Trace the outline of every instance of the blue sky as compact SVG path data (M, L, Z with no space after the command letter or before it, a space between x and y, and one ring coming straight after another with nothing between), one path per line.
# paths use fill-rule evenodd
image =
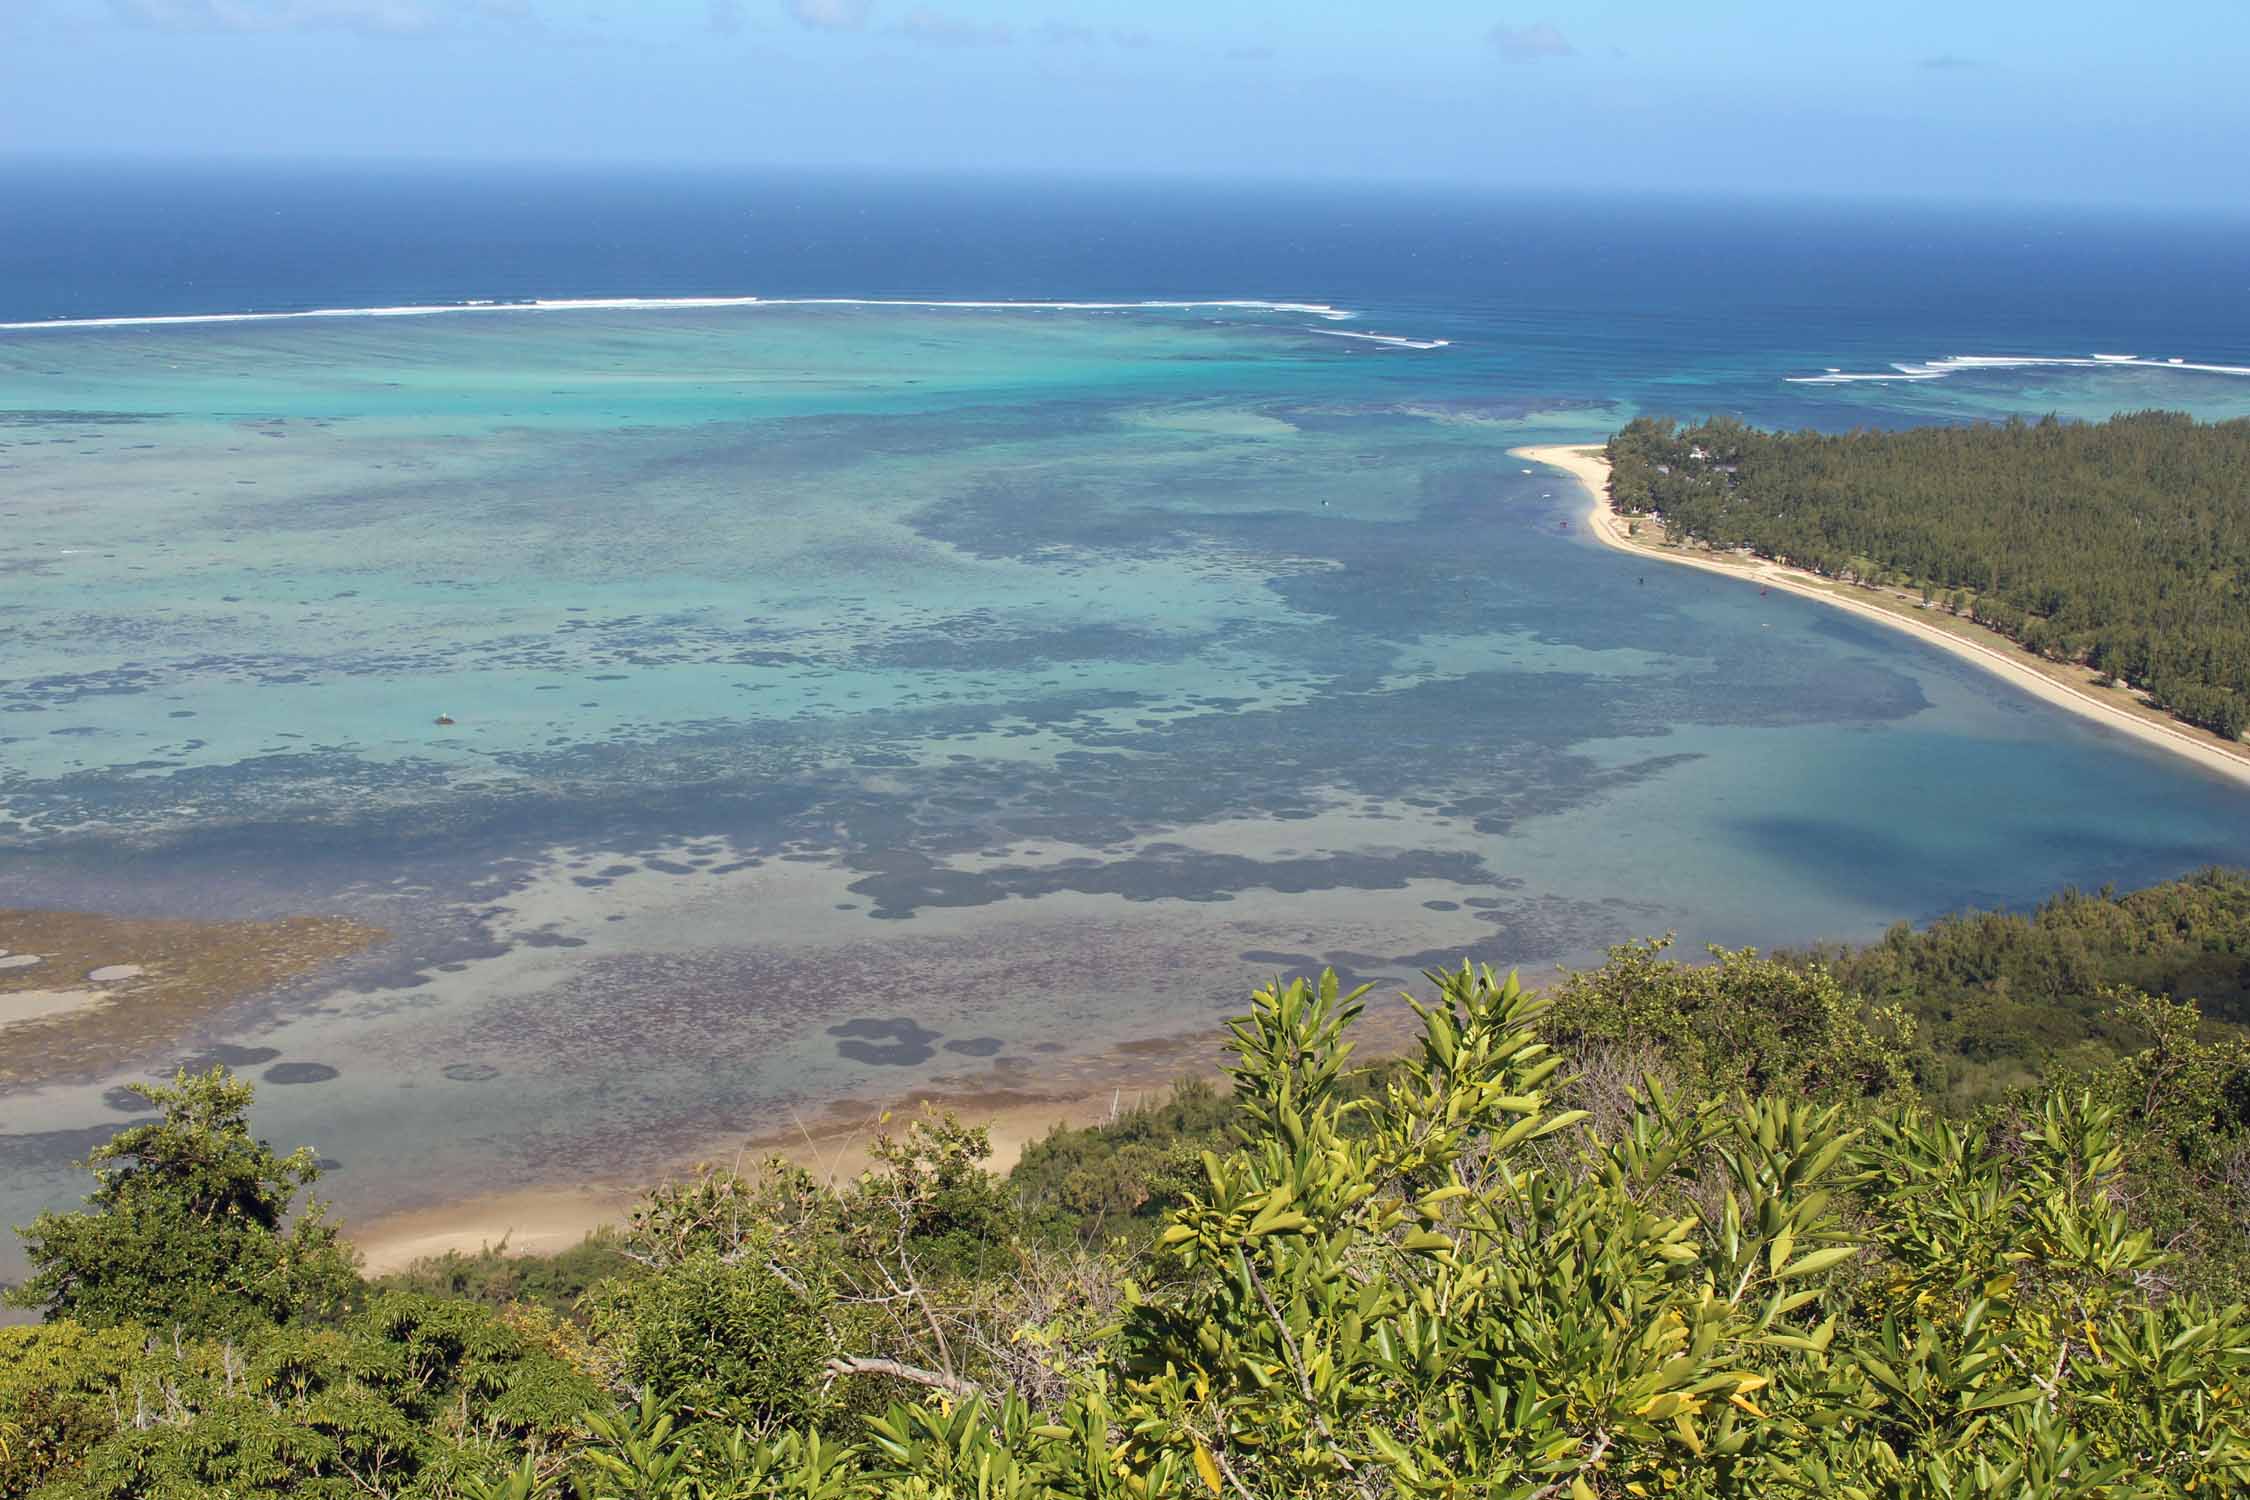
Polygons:
M2250 97L2238 75L2250 52L2250 7L2239 0L2178 0L2136 8L2074 0L1742 0L1738 3L1224 0L0 0L0 153L335 156L1021 169L1452 180L1508 185L1898 194L2170 204L2241 195L2250 146Z

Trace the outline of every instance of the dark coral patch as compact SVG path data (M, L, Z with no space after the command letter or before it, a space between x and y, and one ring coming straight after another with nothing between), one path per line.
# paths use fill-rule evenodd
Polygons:
M315 1062L293 1062L276 1064L261 1075L264 1081L278 1085L306 1084L330 1081L340 1076L339 1070L329 1065Z
M838 1054L852 1061L885 1066L910 1066L928 1062L935 1054L934 1046L941 1034L924 1028L910 1018L901 1017L889 1019L860 1018L827 1028L828 1034L841 1038L837 1047Z
M179 1060L177 1068L192 1074L206 1072L215 1067L223 1066L232 1069L241 1069L266 1063L280 1056L280 1049L268 1047L245 1047L226 1044L219 1044ZM168 1071L151 1076L169 1078L172 1074Z

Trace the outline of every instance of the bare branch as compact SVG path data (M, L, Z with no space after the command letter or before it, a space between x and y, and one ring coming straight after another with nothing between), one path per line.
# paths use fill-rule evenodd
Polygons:
M985 1394L979 1386L958 1376L920 1368L885 1358L853 1356L836 1356L827 1362L826 1369L831 1377L861 1374L883 1375L946 1391L964 1399L979 1399Z

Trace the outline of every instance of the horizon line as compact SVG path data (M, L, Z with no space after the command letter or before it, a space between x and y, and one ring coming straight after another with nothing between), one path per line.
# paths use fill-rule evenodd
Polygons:
M1686 187L1469 177L1453 174L1282 171L1181 166L1068 166L1020 163L903 165L858 160L826 162L636 156L600 159L526 154L462 155L374 151L293 152L175 151L126 148L12 149L0 145L0 172L16 169L148 168L153 170L214 169L293 172L350 170L415 174L533 172L559 179L597 180L641 173L681 178L764 177L876 182L1067 182L1085 186L1146 185L1395 192L1405 197L1452 193L1486 198L1510 196L1717 206L1811 206L1883 210L1988 211L1988 217L2029 212L2178 217L2224 222L2250 221L2250 206L2233 202L1997 195L1990 192L1918 193L1797 188L1700 190Z

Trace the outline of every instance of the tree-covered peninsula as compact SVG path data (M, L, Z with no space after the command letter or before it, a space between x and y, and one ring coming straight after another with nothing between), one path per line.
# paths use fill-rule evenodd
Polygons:
M1724 417L1688 426L1638 417L1608 441L1612 502L1622 514L1660 516L1672 536L1752 553L1834 578L1918 587L1932 606L1971 616L2043 657L2082 664L2130 685L2175 716L2231 739L2250 726L2250 419L2205 425L2173 412L2140 412L2093 424L2058 420L1833 434L1765 432Z
M1125 1500L1129 1497L1985 1497L2207 1497L2250 1487L2250 1044L2183 997L2206 985L2240 1019L2250 944L2250 880L2215 870L2146 893L2067 894L2029 917L1967 916L1856 951L1680 962L1660 943L1629 945L1540 995L1473 966L1431 975L1409 1054L1368 1065L1351 1050L1362 998L1325 976L1269 986L1230 1025L1230 1090L1189 1082L1164 1104L1036 1143L1006 1178L986 1172L983 1131L928 1117L886 1140L859 1179L833 1186L777 1161L751 1177L716 1168L651 1191L628 1225L550 1259L451 1255L371 1283L308 1195L318 1166L253 1137L250 1090L219 1071L142 1089L151 1114L95 1151L88 1208L28 1227L34 1274L13 1296L46 1320L0 1331L0 1495L66 1500L387 1496L395 1500Z

